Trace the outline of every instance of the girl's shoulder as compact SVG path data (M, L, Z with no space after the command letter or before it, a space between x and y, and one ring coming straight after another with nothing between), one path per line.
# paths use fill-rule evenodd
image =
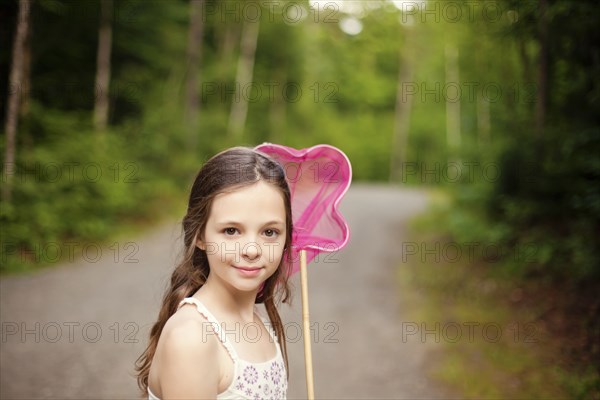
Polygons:
M189 335L201 333L205 329L206 331L207 318L198 312L195 307L184 307L182 306L168 319L163 329L161 336L175 334L180 335Z
M157 351L162 369L167 366L179 366L178 369L192 370L196 368L197 360L202 359L213 359L218 353L218 341L211 337L206 331L211 328L206 326L207 321L197 312L191 307L182 307L168 319L160 335Z
M193 307L180 307L167 321L161 333L160 339L165 342L166 347L178 346L183 345L188 348L192 347L201 347L197 350L211 350L206 348L207 346L216 348L216 343L212 340L206 340L210 331L210 326L206 318Z
M208 388L217 387L219 377L214 362L199 362L199 360L218 360L218 342L207 334L206 320L196 311L191 307L182 307L168 319L160 335L153 365L156 376L160 376L160 392L164 395L166 389L170 393L179 393L189 389L189 393L195 393L196 387L184 388L191 382L197 382L197 377L201 375ZM204 396L193 396L205 398L213 396L204 394Z

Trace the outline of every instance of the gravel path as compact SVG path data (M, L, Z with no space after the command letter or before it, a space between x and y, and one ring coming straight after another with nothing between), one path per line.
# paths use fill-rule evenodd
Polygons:
M179 249L179 225L170 222L142 237L103 249L100 258L95 247L88 247L87 258L25 276L7 277L0 280L0 294L2 334L0 353L0 399L73 398L136 398L138 393L133 373L133 362L143 349ZM408 219L425 209L427 197L423 192L387 186L354 184L342 202L341 209L351 228L351 241L345 249L328 257L322 256L309 266L309 288L316 398L338 399L426 399L448 397L437 384L426 377L425 366L430 344L402 340L402 307L398 300L395 270L400 264L401 244ZM299 275L291 281L295 287L293 307L282 306L282 313L289 341L290 379L288 399L306 398L305 390Z

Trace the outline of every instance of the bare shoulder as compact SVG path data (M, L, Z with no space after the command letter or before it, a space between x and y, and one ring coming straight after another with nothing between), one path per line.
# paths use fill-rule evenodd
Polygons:
M203 351L216 350L215 340L208 340L211 327L209 322L191 306L184 306L169 318L166 323L161 334L161 340L164 338L165 345L174 346L188 347Z
M219 377L218 368L214 368L218 361L218 344L209 333L210 325L193 307L182 307L166 323L159 340L160 364L159 380L163 398L204 398L216 396Z

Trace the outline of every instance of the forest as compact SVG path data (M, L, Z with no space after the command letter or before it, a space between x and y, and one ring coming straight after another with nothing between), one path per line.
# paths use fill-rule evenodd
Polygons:
M354 183L373 182L428 189L444 197L434 216L437 233L464 243L497 243L519 257L495 255L503 260L493 273L509 279L543 284L552 293L570 294L563 312L574 314L587 335L577 346L587 381L572 389L575 397L589 398L600 393L598 334L600 330L600 303L597 296L600 275L600 8L595 1L547 0L368 1L94 0L9 0L0 4L0 94L2 118L1 272L6 275L33 271L69 257L64 251L54 251L56 243L110 242L117 229L139 229L175 214L185 206L185 194L197 170L209 156L227 147L271 142L301 149L325 142L343 150L352 162ZM81 244L58 248L81 252ZM490 256L476 251L476 262Z

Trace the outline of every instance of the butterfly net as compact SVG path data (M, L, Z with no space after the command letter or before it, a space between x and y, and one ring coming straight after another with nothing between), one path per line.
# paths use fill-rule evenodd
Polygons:
M300 269L300 250L306 250L307 263L310 263L320 252L335 252L345 246L349 238L349 229L346 222L338 209L339 203L350 185L352 173L350 163L346 155L337 148L327 145L318 145L310 148L298 150L284 146L269 143L265 143L254 148L270 156L283 166L290 189L294 229L292 235L291 254L292 258L291 275Z

